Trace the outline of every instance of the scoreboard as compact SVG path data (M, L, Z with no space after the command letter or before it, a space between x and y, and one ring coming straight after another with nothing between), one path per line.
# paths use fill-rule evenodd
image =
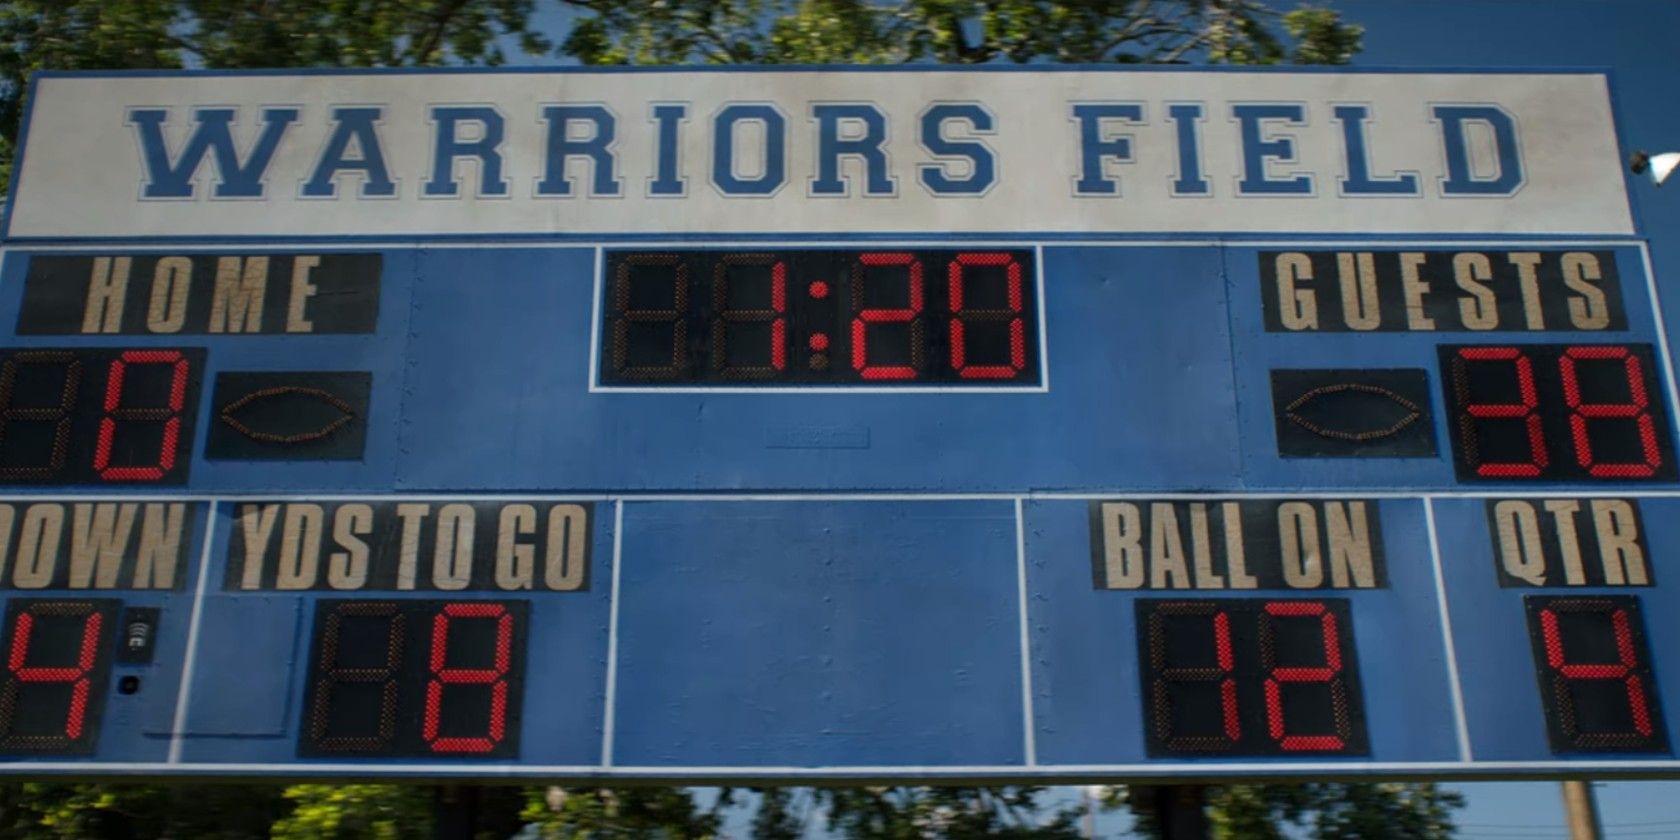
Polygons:
M1674 775L1680 710L1680 572L1677 392L1654 264L1630 212L1605 75L1585 72L1223 72L1075 68L973 72L885 69L38 75L0 255L0 774L721 779Z

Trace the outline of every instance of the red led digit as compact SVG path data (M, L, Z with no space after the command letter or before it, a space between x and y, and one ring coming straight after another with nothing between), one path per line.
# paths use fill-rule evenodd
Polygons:
M671 379L682 374L686 365L687 348L688 266L676 254L637 254L628 256L618 266L613 283L614 307L617 313L612 332L613 349L611 354L615 372L636 379ZM669 281L672 285L670 307L639 306L632 302L632 288L639 266L658 266L670 268ZM657 364L633 364L631 359L632 325L648 327L663 325L669 328L669 362ZM665 339L659 336L659 350L663 352ZM641 282L650 282L644 277Z
M398 697L398 672L402 662L405 631L405 617L396 603L385 602L349 602L337 606L328 614L319 647L319 666L321 674L313 699L310 727L311 737L320 749L336 752L369 752L385 749L394 738ZM383 619L383 664L346 667L340 660L345 618ZM334 707L340 703L356 703L359 695L334 691L338 686L347 684L376 684L380 705L376 729L370 733L345 733L333 731Z
M1464 413L1459 417L1464 447L1464 454L1479 476L1493 478L1526 478L1539 476L1549 463L1540 417L1537 411L1538 397L1530 358L1513 347L1465 347L1459 349L1452 362L1452 376L1459 403ZM1486 462L1481 458L1476 426L1476 419L1516 419L1524 422L1530 451L1529 462ZM1508 362L1512 363L1521 403L1478 403L1470 401L1467 362Z
M949 263L949 307L952 317L950 323L951 365L962 379L1012 379L1026 367L1025 323L1022 317L1023 307L1022 271L1020 263L1009 253L960 253ZM967 324L969 320L982 321L1008 320L1010 352L1009 365L978 365L969 363L967 351ZM1007 278L1008 310L965 308L966 271L967 266L1004 266Z
M135 350L122 352L119 358L110 363L103 409L106 415L101 419L92 468L106 481L151 481L163 478L175 466L190 366L181 351L161 350L151 351ZM110 462L119 421L128 422L164 422L162 441L155 465L111 467ZM173 368L167 407L135 407L122 405L123 386L128 366L166 364Z
M0 368L0 442L4 441L13 424L20 421L50 422L55 424L47 464L38 466L0 465L0 478L48 478L62 469L66 460L71 429L71 412L79 395L83 364L72 351L22 351L11 355ZM62 366L64 370L57 406L17 407L13 405L19 374L25 365L43 365Z
M1663 463L1644 381L1644 373L1639 359L1623 346L1571 346L1558 359L1566 403L1570 410L1570 425L1578 463L1594 477L1609 478L1643 478L1653 476ZM1599 418L1633 419L1638 430L1643 463L1595 463L1587 421ZM1630 398L1627 403L1583 403L1576 360L1621 360Z
M853 267L853 304L855 315L851 324L852 361L854 370L865 380L903 380L916 378L922 365L922 322L920 317L923 307L923 265L913 254L900 252L861 253ZM882 365L870 363L868 349L868 325L881 323L910 323L910 365ZM907 266L907 307L863 307L864 279L873 275L867 267Z
M1357 663L1346 599L1306 601L1232 598L1199 600L1139 601L1137 614L1147 747L1151 754L1296 755L1304 753L1361 754L1368 751Z
M1350 731L1342 672L1343 668L1336 617L1323 602L1282 601L1267 602L1259 618L1262 665L1267 671L1264 689L1269 736L1285 751L1326 751L1343 749ZM1287 732L1283 706L1282 685L1299 683L1324 684L1330 692L1336 734L1291 734ZM1282 666L1278 664L1275 621L1279 618L1306 618L1317 617L1322 640L1323 666Z
M1585 741L1592 740L1613 745L1617 733L1582 733L1576 724L1579 716L1572 693L1563 682L1613 680L1621 681L1625 688L1630 717L1635 731L1640 738L1650 738L1655 730L1641 677L1633 671L1641 665L1636 654L1628 611L1609 602L1590 599L1578 599L1543 608L1540 612L1541 632L1548 665L1553 671L1559 687L1555 694L1559 714L1581 746L1598 746ZM1557 607L1564 604L1573 612L1609 612L1618 661L1614 663L1570 663L1566 661L1563 636L1559 626Z
M504 605L493 603L451 603L443 606L433 619L429 663L432 676L428 682L422 734L432 751L440 753L484 753L492 751L504 737L507 722L508 678L512 654L513 618ZM482 685L490 687L490 705L482 736L440 736L443 713L444 689L445 685ZM448 640L451 620L495 620L494 649L492 653L493 666L488 668L451 667L448 662Z
M1220 751L1230 749L1241 737L1229 614L1212 603L1164 603L1150 614L1148 626L1150 659L1156 678L1151 688L1157 734L1171 749L1191 751ZM1178 735L1173 725L1172 687L1183 683L1217 683L1222 714L1222 735ZM1166 617L1205 616L1210 618L1213 634L1215 667L1169 665Z
M785 261L764 254L732 254L722 257L714 270L713 287L713 302L716 315L711 326L713 345L713 365L720 375L731 378L756 379L772 377L786 368L786 304L787 270ZM769 266L770 307L766 309L747 309L731 308L729 303L730 266ZM770 327L769 349L763 356L770 362L764 365L734 365L729 362L728 333L730 325L738 323L768 323Z
M17 711L17 684L69 684L70 690L65 708L61 734L56 735L12 736L17 740L29 739L37 747L65 746L83 737L92 686L91 674L97 665L104 618L94 603L45 602L33 604L17 615L13 625L7 665L10 678L0 705L0 732L11 733ZM83 619L74 663L51 665L38 665L31 662L33 631L37 619L50 615Z

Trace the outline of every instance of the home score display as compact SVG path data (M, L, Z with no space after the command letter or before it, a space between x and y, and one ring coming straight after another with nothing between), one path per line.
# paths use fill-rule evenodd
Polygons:
M1610 115L1603 75L1506 73L1306 74L1030 71L404 74L42 76L0 261L0 773L657 779L1528 776L1680 773L1670 726L1680 717L1680 573L1680 497L1673 362L1650 252L1630 221L1615 137L1582 130L1582 114ZM56 137L87 137L85 165L68 166Z

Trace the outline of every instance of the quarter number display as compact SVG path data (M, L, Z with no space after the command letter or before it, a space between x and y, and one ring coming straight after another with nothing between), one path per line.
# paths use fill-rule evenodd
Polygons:
M299 749L301 755L509 757L517 755L527 606L526 601L328 600L317 604L307 694L306 723Z
M1148 749L1151 755L1364 755L1368 750L1347 600L1343 599L1297 600L1218 599L1202 600L1141 599L1136 603Z
M1554 752L1666 752L1667 742L1644 636L1638 596L1527 596L1525 603L1551 746Z

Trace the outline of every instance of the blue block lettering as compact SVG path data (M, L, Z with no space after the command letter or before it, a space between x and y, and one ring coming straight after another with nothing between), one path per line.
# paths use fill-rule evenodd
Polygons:
M1239 183L1239 193L1247 195L1307 195L1313 193L1313 183L1311 175L1298 173L1286 178L1267 178L1267 164L1269 160L1293 162L1296 156L1294 139L1290 136L1263 137L1264 122L1282 120L1294 125L1305 125L1304 107L1298 104L1277 103L1273 104L1239 104L1232 107L1233 116L1239 121L1245 173Z
M656 176L648 185L648 194L656 196L680 196L686 192L686 182L679 174L679 126L686 118L688 106L679 104L659 104L652 107L652 117L657 126Z
M1119 192L1119 180L1104 176L1104 159L1112 159L1128 162L1132 160L1131 137L1124 135L1108 139L1103 138L1103 121L1113 119L1137 123L1143 121L1143 106L1137 103L1094 103L1073 105L1073 116L1079 121L1081 150L1081 175L1076 184L1075 195L1113 195Z
M1420 193L1417 176L1411 173L1398 173L1392 177L1374 178L1370 173L1369 152L1365 127L1370 118L1370 109L1363 105L1340 105L1333 108L1333 115L1342 123L1347 177L1341 182L1344 195L1416 195Z
M574 155L590 158L593 176L590 191L592 195L615 196L620 194L620 183L616 175L615 157L609 148L615 140L616 120L609 110L599 105L550 105L542 108L542 117L547 123L547 151L543 178L537 185L536 194L540 196L563 196L572 194L571 184L565 173L567 158ZM573 121L594 123L588 139L572 139L569 135Z
M847 181L840 174L840 162L842 157L856 157L864 160L866 171L865 195L893 195L896 190L896 183L889 173L887 156L883 148L886 138L886 117L876 106L868 104L819 104L812 107L813 115L818 124L818 175L811 183L811 194L816 195L844 195L847 191ZM841 138L841 125L847 121L861 122L864 127L863 136L854 138Z
M761 104L737 104L723 107L714 119L712 181L726 195L764 196L774 194L786 180L786 119L773 106ZM735 128L741 122L760 121L765 127L764 171L755 178L740 178L735 175Z
M1447 164L1447 174L1440 184L1443 195L1514 195L1525 181L1515 119L1500 107L1488 105L1436 105L1431 109L1435 119L1440 123ZM1466 126L1471 123L1481 123L1491 131L1496 149L1498 171L1490 175L1473 172L1470 160L1469 139Z
M1203 106L1199 103L1177 103L1169 106L1168 113L1175 126L1178 166L1177 178L1173 181L1172 190L1175 196L1211 195L1211 185L1202 172L1197 124L1203 119Z
M243 163L239 159L230 128L237 111L232 108L206 108L194 112L196 128L173 164L169 159L162 128L168 117L167 109L132 109L128 115L128 122L136 127L146 172L143 196L147 198L190 198L194 195L193 178L207 156L214 155L218 179L212 195L216 198L254 198L263 196L265 172L287 127L297 119L299 112L294 108L267 108L262 111L263 130Z
M334 179L341 171L359 171L364 175L359 192L361 197L389 197L396 194L396 186L389 176L376 126L383 112L380 107L342 107L333 109L334 129L311 176L301 190L304 197L332 197L336 195ZM352 140L356 145L359 157L348 157Z
M967 121L975 133L992 133L994 129L994 116L982 106L974 103L935 104L922 115L920 127L920 144L933 156L940 158L967 158L967 177L952 178L943 164L924 164L918 168L919 179L932 193L940 195L977 195L985 192L994 184L996 176L995 154L983 143L971 140L951 140L943 136L943 128L948 122Z
M482 196L504 196L508 194L508 183L502 176L502 156L499 150L504 134L504 119L494 108L487 106L438 106L431 109L431 117L435 124L434 161L431 177L423 186L423 195L430 197L453 197L459 193L458 184L453 174L454 164L458 158L467 157L477 158L480 182L478 192ZM478 123L482 128L482 135L473 140L463 140L458 136L461 123Z

